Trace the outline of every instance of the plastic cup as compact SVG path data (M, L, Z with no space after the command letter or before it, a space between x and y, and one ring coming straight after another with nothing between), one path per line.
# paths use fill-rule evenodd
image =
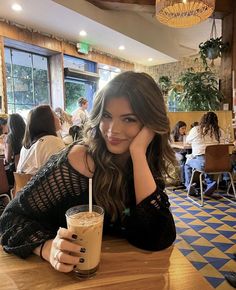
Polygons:
M104 215L104 211L101 207L94 205L92 207L92 212L89 212L89 205L80 205L70 208L66 212L67 227L76 234L78 238L73 242L77 243L86 250L85 253L80 253L79 256L84 259L84 262L78 264L74 271L76 275L81 278L89 278L95 275L98 269L99 265L101 252L102 236Z

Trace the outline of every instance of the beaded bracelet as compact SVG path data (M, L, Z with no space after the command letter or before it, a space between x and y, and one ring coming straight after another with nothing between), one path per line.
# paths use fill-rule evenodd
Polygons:
M40 253L40 258L43 260L45 260L43 257L42 253L43 249L44 246L46 241L45 241L41 244Z

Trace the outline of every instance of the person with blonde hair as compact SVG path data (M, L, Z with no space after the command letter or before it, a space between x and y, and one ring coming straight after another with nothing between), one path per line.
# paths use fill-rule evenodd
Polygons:
M59 107L58 107L54 110L58 117L60 121L61 125L60 133L63 140L66 145L67 145L73 142L73 140L70 135L69 132L70 127L73 125L72 118L72 116L70 115L61 108Z
M91 114L90 121L84 129L83 138L78 144L73 144L59 156L53 156L31 181L18 195L14 201L10 203L0 219L0 226L1 242L4 250L9 253L13 253L23 258L27 257L32 253L39 255L50 263L57 270L63 272L71 272L77 263L84 263L79 254L87 250L72 242L78 238L73 231L66 228L65 212L72 206L82 204L88 204L88 192L89 178L93 178L93 202L104 208L105 212L104 232L123 236L132 244L142 249L156 251L164 249L172 245L176 237L176 230L164 184L169 165L176 161L169 143L169 121L166 111L163 97L159 88L153 79L145 73L137 73L129 71L120 74L110 81L96 96Z
M78 102L79 108L72 113L72 119L73 125L77 125L77 126L81 127L87 122L89 117L88 114L87 110L88 106L88 100L86 98L82 97L81 96L78 100Z

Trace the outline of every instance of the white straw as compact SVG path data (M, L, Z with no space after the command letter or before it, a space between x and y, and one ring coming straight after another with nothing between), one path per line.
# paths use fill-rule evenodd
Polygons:
M91 214L92 210L92 178L89 178L89 211Z

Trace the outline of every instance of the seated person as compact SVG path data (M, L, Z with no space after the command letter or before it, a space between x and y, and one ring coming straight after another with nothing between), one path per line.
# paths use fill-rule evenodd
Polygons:
M194 127L199 125L199 123L200 122L196 121L194 122L190 125L191 129Z
M4 117L0 117L0 137L2 134L6 134L8 133L7 120L7 116L6 118Z
M17 172L29 174L33 175L44 165L51 155L57 153L65 147L63 140L57 136L57 132L61 127L60 122L57 116L48 105L41 105L31 110L29 113L26 126L26 129L23 141L23 146L20 153L20 157L19 162L17 168Z
M66 145L67 145L73 142L73 140L70 135L69 132L70 127L73 125L72 120L72 116L65 112L62 108L58 107L55 110L55 112L57 115L60 121L61 125L60 133L63 140Z
M192 153L187 159L185 166L185 185L187 189L189 189L190 179L191 179L192 169L196 168L197 169L203 170L205 165L205 150L207 145L218 144L224 140L224 134L223 130L219 128L217 115L213 112L208 112L202 116L199 126L196 126L191 129L186 139L186 142L192 145ZM203 194L209 195L213 193L216 188L216 183L211 176L206 174L205 177L206 188ZM190 192L191 195L199 195L195 187L191 185Z
M8 119L7 126L8 124L8 133L5 139L4 138L4 143L5 167L8 179L9 185L13 186L14 184L14 180L13 173L16 169L16 159L18 159L21 150L23 137L24 137L25 129L25 124L24 120L20 115L16 113L17 114L11 114Z
M91 127L87 128L80 143L71 145L61 153L53 156L37 173L14 200L10 203L0 218L0 231L1 241L4 251L26 258L33 253L48 261L57 271L66 272L71 272L80 261L80 255L82 246L78 237L71 229L67 229L65 213L72 206L88 203L88 192L89 178L93 178L93 195L94 203L103 207L105 212L104 227L104 232L112 233L125 238L135 246L146 250L155 251L162 250L172 245L176 237L175 225L170 209L170 204L164 188L164 174L168 174L168 164L175 162L173 151L168 143L169 131L169 122L166 112L164 100L160 90L155 81L148 74L129 71L120 74L110 81L95 97L93 109L91 115Z
M74 124L71 128L70 126L69 133L71 136L73 140L74 141L79 140L82 136L82 127L75 125Z
M183 142L185 137L186 137L186 127L187 127L186 123L182 121L178 121L175 126L171 133L171 141L174 142ZM178 161L180 165L180 180L184 185L184 167L186 160L186 158L187 150L174 148L176 158Z

